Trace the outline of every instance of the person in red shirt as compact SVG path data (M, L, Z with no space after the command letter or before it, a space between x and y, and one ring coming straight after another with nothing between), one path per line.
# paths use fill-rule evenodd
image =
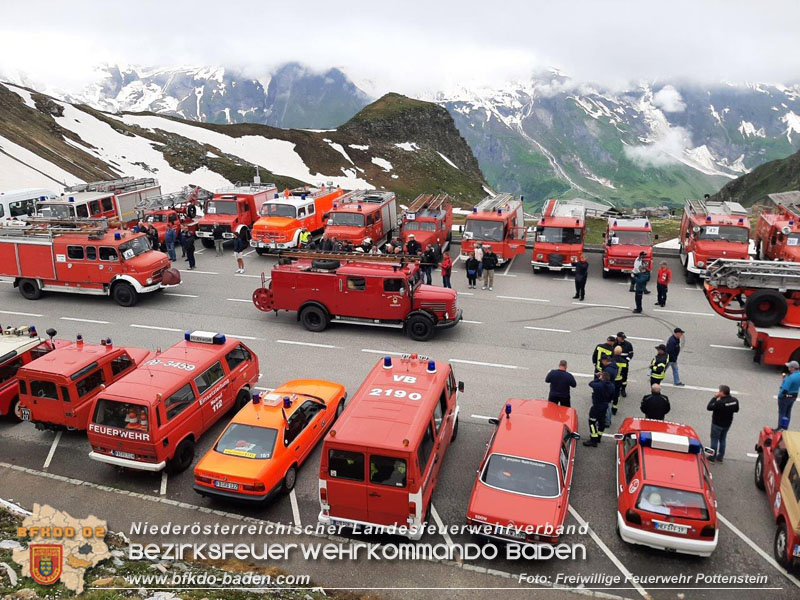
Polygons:
M657 275L657 302L654 304L663 307L666 305L668 286L671 281L672 275L671 271L665 261L661 261Z
M451 288L451 281L450 281L452 269L452 260L448 252L443 255L441 266L441 272L443 280L443 286L447 288Z

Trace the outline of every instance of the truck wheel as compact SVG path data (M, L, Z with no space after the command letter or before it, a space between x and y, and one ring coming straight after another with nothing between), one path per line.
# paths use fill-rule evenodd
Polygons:
M264 248L258 248L258 247L254 250L256 250L257 255L262 256L266 254L267 252L268 251Z
M406 322L406 329L409 336L412 339L416 341L426 341L430 339L434 332L434 324L430 318L423 315L418 314L416 315L412 315Z
M195 448L195 443L189 438L185 438L178 446L172 459L169 460L167 464L167 468L170 473L174 474L182 472L190 466L194 458Z
M131 307L135 305L138 299L138 294L131 284L123 281L115 284L112 288L112 297L117 304L124 307Z
M9 407L8 418L10 420L13 422L20 422L22 419L22 415L20 406L19 397L15 397L11 402Z
M788 546L788 536L786 527L786 523L782 521L778 525L775 535L773 549L774 556L777 562L784 568L789 568L791 564L790 548Z
M284 477L283 482L283 491L288 494L293 490L296 482L297 470L296 465L292 465L287 471Z
M312 259L312 268L326 270L332 270L337 269L340 265L340 261L331 259Z
M300 315L300 319L306 329L313 332L320 332L326 330L328 323L328 316L325 310L315 305L304 307Z
M214 243L213 239L201 238L201 242L204 248L209 249L213 247L214 247Z
M453 427L453 431L451 437L451 442L455 441L457 437L459 423L458 416L456 416L456 419Z
M756 487L760 490L765 490L764 478L763 473L763 453L759 453L755 464L754 473L754 482Z
M759 289L747 298L745 305L745 313L748 319L755 325L759 327L771 327L780 323L786 315L788 307L786 299L781 293L776 290L768 289Z
M602 271L602 278L605 279L606 279L610 277L610 272L604 269Z
M244 388L238 393L232 408L234 413L238 412L242 408L251 401L251 394L249 390Z
M695 284L697 279L696 275L687 269L686 269L685 273L685 277L686 283L690 285L694 285Z
M36 300L40 298L42 294L42 291L37 281L33 279L23 279L19 281L18 287L20 292L23 297L29 300Z

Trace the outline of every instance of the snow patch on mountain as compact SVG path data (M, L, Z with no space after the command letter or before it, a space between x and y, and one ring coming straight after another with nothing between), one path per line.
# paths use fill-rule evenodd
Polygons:
M792 133L800 134L800 117L792 111L785 113L785 115L779 119L787 125L786 136L789 142L793 142L791 137Z
M369 150L369 145L349 144L348 146L351 148L364 151Z
M388 160L381 158L374 157L370 159L372 163L382 168L385 172L389 172L393 169L393 165Z
M52 188L56 184L67 186L84 182L75 176L4 137L0 137L0 190L4 191L29 187L37 187Z
M751 122L742 120L738 130L744 137L766 137L765 129L763 127L758 129L754 126Z
M413 152L419 150L419 146L415 143L411 142L406 142L402 143L395 143L394 145L399 148L409 152Z
M28 107L36 109L35 103L30 92L23 88L9 84L5 86L16 94L20 96Z
M447 164L456 169L460 170L458 166L450 160L450 159L440 152L437 151L437 153Z
M322 139L331 146L335 150L341 154L346 160L352 164L354 164L352 160L346 152L342 145L334 142L327 138ZM355 173L352 174L355 176Z

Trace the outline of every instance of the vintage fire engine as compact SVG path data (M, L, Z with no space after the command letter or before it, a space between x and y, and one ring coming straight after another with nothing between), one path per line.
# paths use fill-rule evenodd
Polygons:
M356 246L362 245L367 238L379 246L385 244L388 238L395 230L397 226L397 215L396 198L393 192L379 190L357 191L340 198L334 203L325 226L324 238L349 242Z
M770 205L763 208L759 216L754 237L756 248L756 255L762 260L780 260L796 262L800 262L800 207L795 203L800 201L800 192L786 192L769 195Z
M198 220L197 235L201 240L204 247L209 248L213 247L213 231L215 226L221 226L223 238L227 240L231 240L242 232L250 240L250 233L254 223L258 220L261 206L277 194L277 189L274 183L262 183L257 175L253 184L238 185L218 190L214 194L212 198L205 203L204 215Z
M545 204L540 218L536 226L535 237L531 263L534 273L538 273L541 269L545 268L552 271L573 270L583 251L585 235L585 205L581 202L566 200L550 199Z
M187 186L179 192L143 199L135 204L140 220L153 227L158 231L159 240L163 241L167 228L175 228L177 232L184 230L191 232L196 232L198 223L195 218L197 214L197 207L204 205L206 201L212 197L212 193L198 186Z
M407 240L408 234L413 233L417 242L424 248L429 244L436 242L441 247L451 240L451 235L453 216L453 208L451 198L446 194L424 194L417 197L407 210L403 210L400 231L400 235L403 240Z
M510 194L504 194L486 197L474 207L472 213L467 216L461 244L461 258L466 259L471 251L477 246L490 246L497 255L500 264L508 261L520 254L524 254L527 229L524 224L523 203L523 197L517 200Z
M631 273L636 259L644 251L648 268L652 268L653 237L652 230L649 220L645 218L626 218L619 216L608 218L606 231L604 235L603 278L608 277L611 272Z
M42 217L60 219L106 219L110 222L116 221L129 225L134 224L138 218L136 207L137 203L149 198L160 196L161 190L158 180L151 178L138 178L129 177L121 179L95 182L67 187L64 195L56 199L49 199L37 202L37 214Z

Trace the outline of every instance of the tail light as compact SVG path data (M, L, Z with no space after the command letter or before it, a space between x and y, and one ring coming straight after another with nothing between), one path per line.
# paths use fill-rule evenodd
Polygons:
M642 524L641 517L637 512L632 509L628 509L625 516L626 520L631 524L640 525Z
M701 531L700 536L701 537L713 538L715 534L716 530L714 526L712 525L705 525Z
M320 494L320 499L321 503L326 504L327 504L327 489L325 488L320 488L319 492Z
M265 484L262 482L257 482L252 485L242 485L242 490L246 491L255 492L261 492L265 491Z
M417 509L416 502L412 501L409 501L408 510L409 510L409 514L412 518L416 517L417 511Z
M208 484L212 484L212 479L209 477L207 477L199 475L195 475L195 480L200 483Z

